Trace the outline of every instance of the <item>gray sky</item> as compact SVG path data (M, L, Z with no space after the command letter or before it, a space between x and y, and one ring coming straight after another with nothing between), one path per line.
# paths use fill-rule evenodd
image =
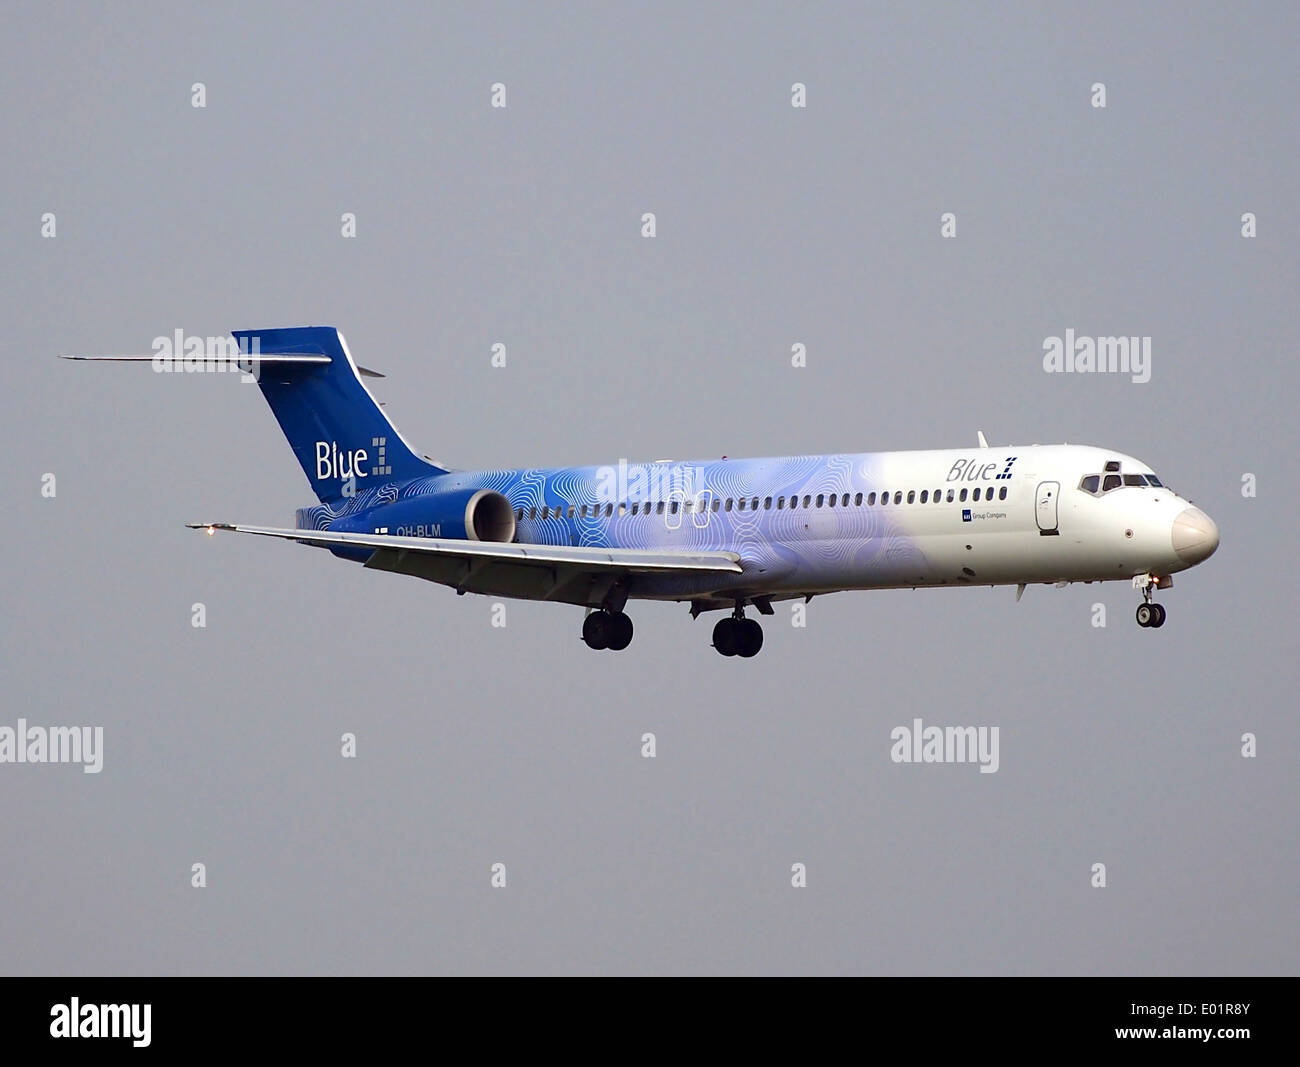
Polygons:
M223 9L48 4L11 14L0 42L3 367L0 437L7 465L1 722L104 727L104 769L0 764L0 966L8 973L1295 973L1298 943L1295 406L1297 12L1293 5L931 6L570 7L233 5ZM185 520L286 523L311 494L264 401L233 377L154 375L146 367L66 365L54 353L147 351L155 335L312 323L338 325L407 438L459 468L914 448L1064 441L1105 445L1139 457L1218 520L1224 540L1213 560L1177 578L1162 631L1138 630L1129 586L937 591L844 594L812 602L804 630L780 606L756 660L722 659L684 606L632 604L637 638L622 655L585 649L578 608L510 602L505 629L491 628L491 602L280 543L193 535ZM913 720L1000 727L1000 770L892 764L889 733ZM1152 381L1043 373L1042 341L1065 332L1152 336ZM489 888L492 863L507 864L508 888ZM356 732L358 758L340 758L342 732ZM790 107L791 83L807 84L807 109ZM506 83L508 108L489 107L492 83ZM340 237L341 213L356 213L358 237ZM508 367L489 366L492 343L507 344ZM1258 735L1258 757L1241 758L1242 733ZM207 864L207 889L190 888L194 862ZM640 237L642 213L656 212L658 236ZM794 862L807 864L808 888L790 887Z

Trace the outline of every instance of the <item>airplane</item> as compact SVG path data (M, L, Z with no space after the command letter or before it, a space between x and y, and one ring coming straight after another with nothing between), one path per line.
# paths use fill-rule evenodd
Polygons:
M466 593L572 604L587 608L581 635L591 649L624 650L632 640L633 624L625 609L630 600L687 601L691 615L729 610L713 627L712 645L722 656L754 657L763 646L763 627L745 609L771 617L776 602L848 590L1016 585L1018 601L1028 585L1129 580L1143 595L1135 616L1140 628L1161 628L1167 612L1151 595L1172 585L1172 575L1204 561L1219 547L1219 529L1209 515L1170 489L1139 459L1110 449L1073 445L989 447L981 430L973 448L682 462L671 461L555 469L456 470L434 461L409 444L373 398L355 361L341 333L331 326L234 331L239 369L255 376L319 502L297 510L294 528L212 522L189 523L190 528L272 537L317 547L371 569L416 576ZM146 356L67 356L63 358L160 362Z

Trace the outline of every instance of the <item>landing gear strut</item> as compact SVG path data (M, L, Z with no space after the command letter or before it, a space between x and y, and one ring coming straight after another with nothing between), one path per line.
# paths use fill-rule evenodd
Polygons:
M624 612L610 612L603 609L588 614L584 620L582 632L583 640L590 648L598 650L605 649L620 651L628 647L633 637L633 622Z
M1145 580L1135 579L1135 584L1139 584L1145 601L1136 609L1136 620L1138 625L1143 628L1159 628L1164 624L1166 617L1166 608L1152 600L1152 589L1159 587L1160 579L1148 575Z
M740 656L744 658L753 658L763 646L763 633L761 625L755 620L745 618L742 605L737 604L732 616L720 619L713 629L713 646L723 656Z

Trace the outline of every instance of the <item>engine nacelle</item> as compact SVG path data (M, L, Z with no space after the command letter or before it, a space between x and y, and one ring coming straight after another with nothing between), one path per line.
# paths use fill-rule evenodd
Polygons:
M342 532L377 533L399 536L509 543L514 540L516 529L515 512L502 493L486 489L467 489L413 497L378 506L357 514L338 518L329 529Z

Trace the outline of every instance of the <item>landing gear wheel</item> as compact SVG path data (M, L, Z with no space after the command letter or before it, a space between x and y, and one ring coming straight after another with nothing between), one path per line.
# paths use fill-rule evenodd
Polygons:
M1166 609L1161 605L1157 603L1152 603L1151 607L1155 613L1150 623L1151 628L1158 628L1164 625L1166 617Z
M755 619L744 619L736 622L736 627L738 634L738 644L737 653L744 658L752 658L761 650L764 638L762 627Z
M1139 605L1136 611L1136 621L1139 626L1145 628L1159 624L1152 621L1157 617L1156 612L1157 605L1149 603L1144 603Z
M633 623L629 616L622 612L612 614L609 618L607 647L612 650L620 651L626 648L630 644L633 634Z
M591 649L598 650L610 647L611 627L611 616L602 610L588 614L584 620L582 631L583 640Z
M738 620L728 617L719 620L715 625L712 637L713 645L720 654L727 657L736 655L738 650Z

